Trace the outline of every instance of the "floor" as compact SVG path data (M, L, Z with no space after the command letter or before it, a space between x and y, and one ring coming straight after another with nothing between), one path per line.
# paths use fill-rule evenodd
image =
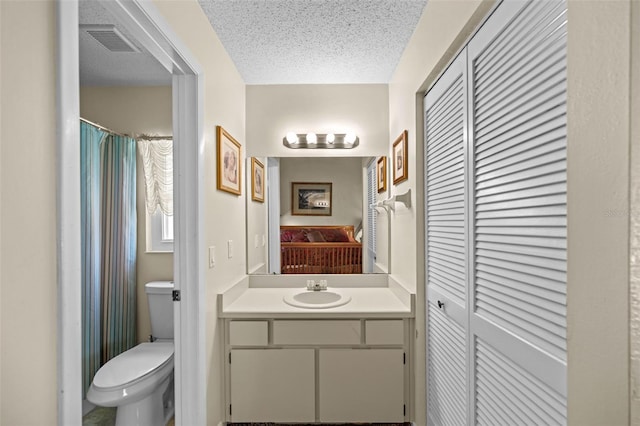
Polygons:
M82 426L114 426L116 417L116 408L101 407L97 407L91 411L84 416L83 417ZM169 421L166 426L175 426L175 419L172 417Z
M83 416L83 420L82 422L83 426L111 426L115 425L116 409L114 408L100 407L96 407L90 412Z
M83 417L83 426L115 426L116 408L97 407ZM358 423L357 426L410 426L412 423ZM280 424L276 423L227 423L228 426L281 426ZM296 424L288 424L285 426L314 426L317 424L307 424L300 423ZM166 426L175 426L175 419L171 418ZM346 424L332 424L332 426L350 426L355 424L344 423Z

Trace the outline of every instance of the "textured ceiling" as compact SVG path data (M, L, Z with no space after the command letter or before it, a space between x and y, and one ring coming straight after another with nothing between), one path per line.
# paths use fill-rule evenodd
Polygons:
M312 84L388 83L407 43L413 33L427 0L198 0L209 20L247 84Z
M247 84L331 84L388 83L407 43L417 24L427 0L198 0L213 27ZM82 85L116 86L121 85L171 85L171 75L146 51L121 53L111 52L81 29L79 34L80 42L80 77ZM115 24L114 20L97 0L81 0L79 11L80 24ZM115 26L127 36L127 32L117 25ZM141 50L134 39L129 38Z

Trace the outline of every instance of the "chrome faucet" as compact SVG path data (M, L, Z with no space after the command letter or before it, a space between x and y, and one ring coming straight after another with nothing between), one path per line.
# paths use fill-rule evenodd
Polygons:
M327 290L327 280L307 280L307 287L306 285L307 290L312 291L318 291Z

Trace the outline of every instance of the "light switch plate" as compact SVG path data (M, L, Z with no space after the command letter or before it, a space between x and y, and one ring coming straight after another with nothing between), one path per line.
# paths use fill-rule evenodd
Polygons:
M215 267L215 246L210 246L209 249L209 268L211 269Z

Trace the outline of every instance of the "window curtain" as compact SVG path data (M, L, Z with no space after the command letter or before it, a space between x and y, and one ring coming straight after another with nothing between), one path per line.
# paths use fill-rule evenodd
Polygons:
M173 144L171 139L157 139L149 140L139 139L138 144L139 150L142 160L145 182L145 193L146 207L149 214L153 215L158 209L167 216L173 216Z
M81 178L82 252L83 259L82 268L83 383L84 396L98 368L112 358L136 344L136 257L137 235L136 200L136 144L134 139L105 132L85 122L81 122Z

